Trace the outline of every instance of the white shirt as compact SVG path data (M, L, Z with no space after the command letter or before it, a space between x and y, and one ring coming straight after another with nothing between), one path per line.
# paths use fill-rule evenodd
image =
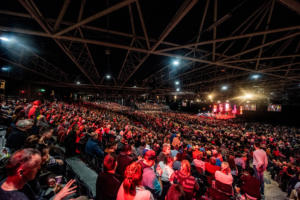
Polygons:
M159 165L163 172L161 178L162 181L164 181L168 182L170 178L174 171L172 168L167 165L166 166L162 160L161 162L160 160Z
M230 172L227 176L225 173L224 173L220 171L216 171L215 174L215 179L220 182L225 184L232 185L233 181L233 178Z
M202 168L203 172L205 171L205 162L201 160L195 159L194 158L193 163L195 167L199 167Z
M135 200L154 200L154 198L152 194L149 190L146 190L143 186L140 186L136 187L136 194L134 198L132 199ZM117 198L116 200L126 200L125 197L124 189L123 186L123 182L118 191Z
M260 149L253 151L253 165L255 165L257 169L258 169L263 166L263 170L265 170L266 169L268 164L268 160L267 155L265 151L261 149Z

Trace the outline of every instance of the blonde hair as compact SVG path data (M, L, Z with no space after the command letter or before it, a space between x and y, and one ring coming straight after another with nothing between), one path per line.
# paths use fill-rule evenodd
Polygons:
M190 175L191 173L191 166L188 160L182 160L181 163L181 167L180 171L184 173L186 175Z
M229 174L231 170L229 166L229 163L227 162L222 162L221 167L222 172L227 173L225 174Z

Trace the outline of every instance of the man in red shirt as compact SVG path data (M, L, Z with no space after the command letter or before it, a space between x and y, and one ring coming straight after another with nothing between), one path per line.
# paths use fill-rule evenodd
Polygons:
M213 157L211 157L208 163L207 161L205 164L205 170L209 173L213 175L214 175L216 171L220 170L222 169L218 166L214 164L216 164L216 159Z

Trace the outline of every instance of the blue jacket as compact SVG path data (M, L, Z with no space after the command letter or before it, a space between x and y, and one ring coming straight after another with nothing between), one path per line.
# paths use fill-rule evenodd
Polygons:
M89 138L87 144L86 142L85 151L86 153L92 156L103 157L104 157L104 153L103 151L98 144L97 141L96 141L91 138Z

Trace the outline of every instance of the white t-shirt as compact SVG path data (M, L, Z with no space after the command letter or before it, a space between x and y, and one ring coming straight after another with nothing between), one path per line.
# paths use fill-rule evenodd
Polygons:
M233 178L230 172L227 176L225 173L224 173L220 171L216 171L215 174L215 179L220 182L225 184L232 185L233 181Z
M154 198L152 194L149 190L146 190L143 186L140 186L136 187L136 194L133 200L154 200ZM123 185L123 183L122 183L118 191L117 198L116 200L126 200L128 199L125 199L125 195Z
M170 178L174 171L172 168L167 165L166 166L162 160L161 162L160 160L159 165L163 172L161 178L162 181L164 181L168 182Z

